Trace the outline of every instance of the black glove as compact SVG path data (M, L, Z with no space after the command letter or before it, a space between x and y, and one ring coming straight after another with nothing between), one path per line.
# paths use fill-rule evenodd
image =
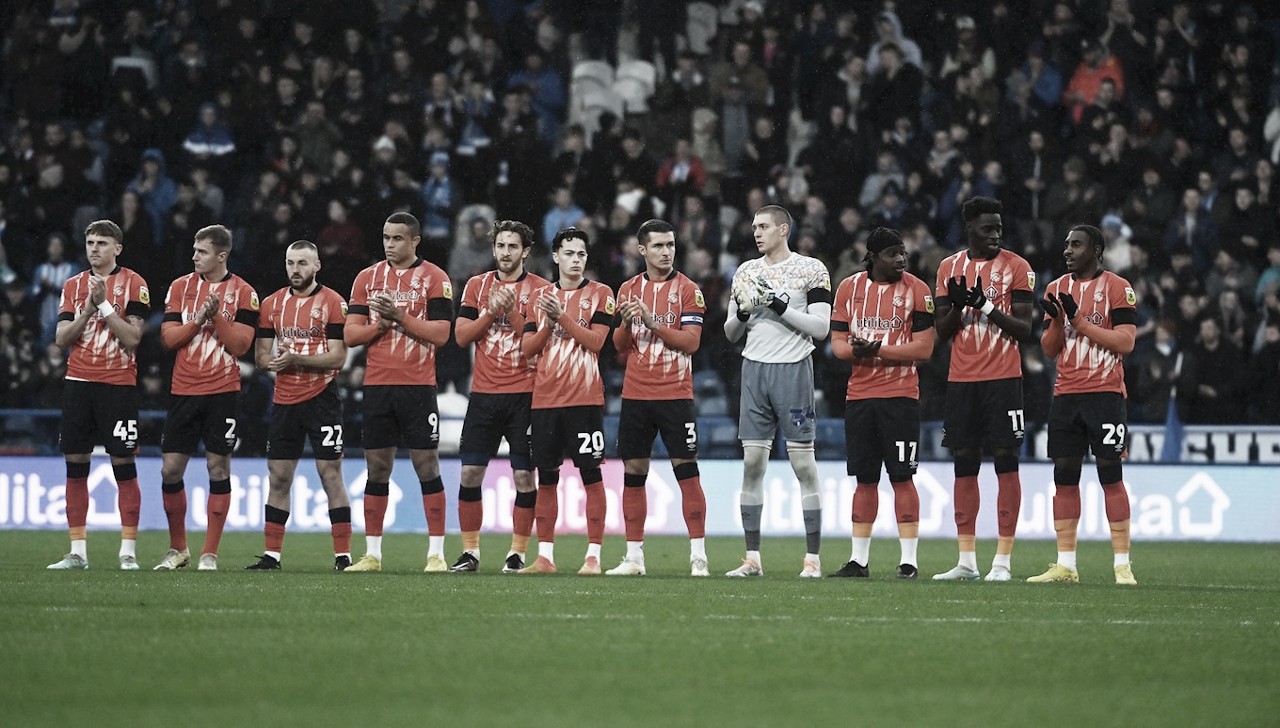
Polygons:
M853 346L853 352L856 357L873 357L877 355L883 342L879 340L869 341L862 339L855 339Z
M1058 304L1052 297L1053 294L1048 294L1045 298L1041 299L1040 304L1046 314L1051 318L1055 319L1059 317L1060 313L1060 309Z
M775 296L771 299L767 305L768 308L780 316L781 316L785 313L789 306L787 301Z
M1079 306L1070 293L1064 292L1060 292L1057 296L1057 302L1061 307L1064 315L1068 321L1074 321L1079 311Z
M946 285L949 299L953 307L964 305L968 294L968 289L966 283L966 277L962 275L958 278L954 277L949 278Z
M976 284L966 292L965 304L970 307L981 310L988 301L984 291L982 278L979 276L976 281Z

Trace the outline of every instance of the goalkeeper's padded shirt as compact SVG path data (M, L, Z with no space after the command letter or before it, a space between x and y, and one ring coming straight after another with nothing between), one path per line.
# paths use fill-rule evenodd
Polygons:
M740 266L735 276L752 276L757 280L767 283L775 293L787 293L789 297L788 307L807 312L811 302L831 303L831 278L825 264L814 258L793 252L787 259L771 264L763 257L748 260ZM765 307L761 307L752 313L747 323L748 330L743 355L744 359L764 363L791 363L801 361L809 357L815 348L813 338L785 323L777 313Z

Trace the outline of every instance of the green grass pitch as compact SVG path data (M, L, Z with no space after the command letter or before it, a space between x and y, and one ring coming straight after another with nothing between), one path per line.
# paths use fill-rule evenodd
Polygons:
M259 534L227 534L219 572L118 572L115 534L91 533L89 572L46 572L67 549L64 533L0 531L0 722L4 725L173 725L726 726L930 725L1251 726L1279 724L1280 548L1267 544L1136 544L1136 589L1113 585L1109 544L1089 542L1081 550L1079 585L934 583L926 577L954 565L954 544L943 540L921 543L921 582L895 581L896 539L873 542L872 580L800 580L801 540L766 539L763 580L690 579L683 539L652 539L647 546L647 577L574 577L586 542L566 536L556 548L562 575L532 578L498 573L508 538L484 537L482 574L424 574L426 536L387 536L383 574L333 574L327 534L288 535L281 573L243 572L262 547ZM1050 542L1023 542L1015 549L1015 578L1038 573L1055 556ZM712 571L718 574L737 565L742 541L724 536L709 541ZM834 572L848 556L848 539L828 533L823 569ZM163 533L142 533L140 561L149 570L166 548ZM622 538L606 539L606 568L622 556ZM983 542L978 553L985 569L994 546ZM456 557L457 537L450 536L448 558Z

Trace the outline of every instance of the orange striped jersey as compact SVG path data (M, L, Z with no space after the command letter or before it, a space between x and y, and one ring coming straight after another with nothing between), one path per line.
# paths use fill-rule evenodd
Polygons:
M229 352L218 338L212 319L203 325L193 338L177 352L172 375L171 392L176 395L209 395L240 390L240 373L236 357ZM259 314L259 299L252 287L240 277L229 273L223 279L211 283L195 272L177 279L171 284L165 299L164 322L184 324L195 319L211 293L216 294L222 300L217 315L226 320L256 328Z
M330 340L342 340L347 307L342 297L334 290L318 284L309 295L296 295L290 287L285 287L267 297L263 303L257 336L261 339L274 339L273 354L278 351L291 350L302 355L322 354L330 351ZM277 404L290 405L310 400L320 394L337 376L339 369L324 370L308 367L293 366L276 373L273 401Z
M550 325L555 328L537 360L532 402L533 409L561 408L604 404L604 393L598 355L584 347L565 331L559 322L552 322L541 309L531 304L534 317L526 324L525 332L533 332ZM577 289L564 290L556 283L535 291L530 299L533 303L545 291L550 291L558 298L563 308L562 317L573 316L584 329L596 324L611 325L616 309L614 296L607 285L585 279Z
M978 310L966 306L961 302L951 302L962 309L962 324L952 340L949 381L964 382L1020 378L1022 374L1020 350L1016 339L1003 331ZM935 296L948 297L947 284L948 278L965 276L967 286L973 286L981 277L987 299L1000 311L1011 315L1014 302L1032 302L1036 277L1026 260L1009 250L1002 249L990 260L971 260L967 248L944 259L938 269Z
M630 327L632 345L627 357L622 396L627 399L646 400L685 400L693 398L691 355L668 348L655 332L648 329L638 317L617 324ZM695 328L700 336L705 317L706 305L702 292L691 280L681 273L674 272L665 280L651 281L644 272L623 283L618 292L618 301L640 299L661 326L678 329Z
M857 337L872 341L881 341L883 345L899 345L911 342L916 332L932 327L934 322L934 304L927 283L909 273L904 273L898 282L874 282L868 272L859 272L842 281L837 290L832 315L831 335ZM895 362L876 357L855 357L847 388L846 400L856 400L905 397L919 400L918 375L915 362Z
M533 388L536 359L524 357L521 352L522 331L514 328L506 312L496 316L483 337L476 340L471 392L494 394L531 392ZM528 319L532 304L536 299L535 291L549 285L548 281L536 275L526 272L516 281L506 282L499 280L496 270L472 277L466 284L457 317L475 320L489 306L489 294L501 286L512 286L515 290L517 310Z
M100 313L95 312L78 340L71 344L68 358L67 379L115 385L136 386L136 350L125 350L103 320ZM105 279L105 301L111 304L118 316L147 318L150 310L150 295L146 282L132 270L117 266ZM93 270L86 270L68 279L62 289L58 321L72 321L87 309L96 308L90 301L90 278Z
M400 271L383 260L361 271L354 282L349 307L350 314L367 316L372 323L381 318L368 307L369 299L382 292L389 292L405 316L426 320L452 321L452 288L449 278L438 266L418 258L412 265ZM368 344L364 385L423 385L434 386L436 382L435 345L414 336L398 324L392 324L387 331Z
M1122 356L1098 345L1083 335L1069 322L1065 322L1065 342L1063 350L1057 356L1057 378L1054 389L1055 395L1097 392L1117 392L1127 396ZM1120 325L1136 325L1136 293L1127 280L1107 270L1091 280L1074 280L1070 273L1050 283L1046 289L1046 294L1069 293L1078 304L1080 314L1100 328L1113 329Z

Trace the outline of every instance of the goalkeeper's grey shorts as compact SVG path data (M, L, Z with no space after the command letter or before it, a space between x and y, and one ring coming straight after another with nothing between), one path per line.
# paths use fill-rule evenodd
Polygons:
M785 440L792 442L814 442L816 433L814 379L812 357L807 357L799 362L781 363L762 363L744 359L741 374L741 388L739 426L739 440L773 440L779 427Z

